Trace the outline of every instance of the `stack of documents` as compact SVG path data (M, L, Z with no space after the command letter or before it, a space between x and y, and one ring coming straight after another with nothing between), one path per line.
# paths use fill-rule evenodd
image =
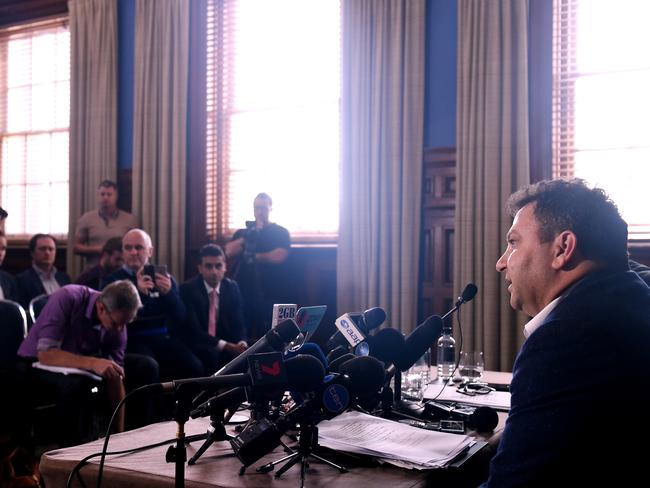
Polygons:
M383 461L402 467L420 469L442 468L467 452L474 441L469 436L427 430L358 412L352 411L338 416L333 419L319 423L319 445L336 450L373 456Z

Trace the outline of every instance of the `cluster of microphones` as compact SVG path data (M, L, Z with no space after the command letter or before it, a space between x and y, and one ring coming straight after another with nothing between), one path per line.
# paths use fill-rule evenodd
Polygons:
M245 467L251 465L280 445L282 436L289 431L307 426L315 426L321 421L332 418L352 408L369 413L385 412L391 408L392 393L390 383L395 376L408 369L435 343L441 332L444 320L436 315L429 317L406 337L397 329L384 328L371 335L372 331L380 327L387 318L383 308L375 307L358 314L345 314L336 321L337 331L329 338L324 349L311 341L287 351L287 347L301 332L293 319L285 320L269 331L247 350L210 377L179 380L161 384L163 391L192 398L190 412L191 418L206 417L222 421L234 412L244 402L251 404L251 420L237 436L229 439L233 450ZM469 284L454 307L472 299L476 293L476 287ZM288 390L291 398L288 406L282 400Z

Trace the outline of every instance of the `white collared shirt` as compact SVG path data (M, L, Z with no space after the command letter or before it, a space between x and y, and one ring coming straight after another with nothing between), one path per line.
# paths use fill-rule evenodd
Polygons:
M560 295L548 304L536 315L525 325L524 330L524 335L526 339L540 327L547 317L554 309L563 295Z
M33 265L33 269L36 271L39 278L42 284L47 295L49 295L61 288L55 277L57 269L54 265L49 273L44 272L44 271L35 265Z

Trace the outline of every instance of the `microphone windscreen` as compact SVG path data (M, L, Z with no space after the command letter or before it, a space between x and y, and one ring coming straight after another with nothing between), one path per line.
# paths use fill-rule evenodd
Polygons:
M477 287L474 283L469 283L465 288L462 293L461 295L461 299L463 303L470 301L474 298L477 293Z
M285 358L289 358L294 357L297 355L309 355L314 357L320 361L324 369L327 370L328 368L329 362L322 350L317 344L311 342L307 342L295 351L289 351L285 354Z
M387 363L393 363L399 356L403 355L403 351L405 346L405 342L403 334L398 330L391 328L387 328L381 330L374 335L367 338L367 342L369 346L369 354L381 361Z
M333 362L333 361L342 356L348 353L349 350L350 349L344 346L337 346L337 347L330 351L327 355L327 359L329 363Z
M401 371L406 371L431 347L440 335L443 325L442 319L439 316L435 315L428 318L411 333L405 340L405 346L402 354L398 357L394 363Z
M340 372L339 369L342 364L348 361L357 357L353 354L351 353L347 353L341 356L340 356L336 359L330 363L329 370L331 372Z
M318 359L311 355L305 355L299 354L287 360L285 364L288 382L288 389L303 392L315 391L322 383L325 376L325 370L322 364Z
M384 385L385 371L383 364L378 360L369 356L363 356L352 359L343 363L339 368L339 372L349 377L350 381L350 390L353 395L363 397L377 392Z
M385 311L380 307L373 307L363 312L362 316L365 327L365 333L373 330L383 324L387 316Z
M300 330L293 319L288 319L278 324L273 330L280 336L284 343L289 343L299 335Z
M498 424L498 414L493 408L485 406L478 406L470 416L469 422L469 426L480 433L492 432Z

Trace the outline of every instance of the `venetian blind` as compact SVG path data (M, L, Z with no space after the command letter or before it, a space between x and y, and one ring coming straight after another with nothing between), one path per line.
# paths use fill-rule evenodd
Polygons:
M68 140L70 89L70 40L68 28L62 19L56 19L0 30L0 194L2 205L10 214L6 224L6 234L20 237L40 232L61 235L68 234Z
M650 4L644 0L623 0L615 2L600 0L555 0L554 47L554 96L553 119L554 177L581 177L593 185L603 188L617 204L629 227L630 239L650 238L650 218L645 195L650 177L650 52L650 31L647 27L647 20L650 16Z
M222 0L208 2L207 23L207 232L210 237L227 236L253 218L253 199L259 192L266 192L274 199L271 220L288 228L293 237L311 237L321 240L334 237L338 230L339 127L340 71L340 9L338 1L310 0Z

